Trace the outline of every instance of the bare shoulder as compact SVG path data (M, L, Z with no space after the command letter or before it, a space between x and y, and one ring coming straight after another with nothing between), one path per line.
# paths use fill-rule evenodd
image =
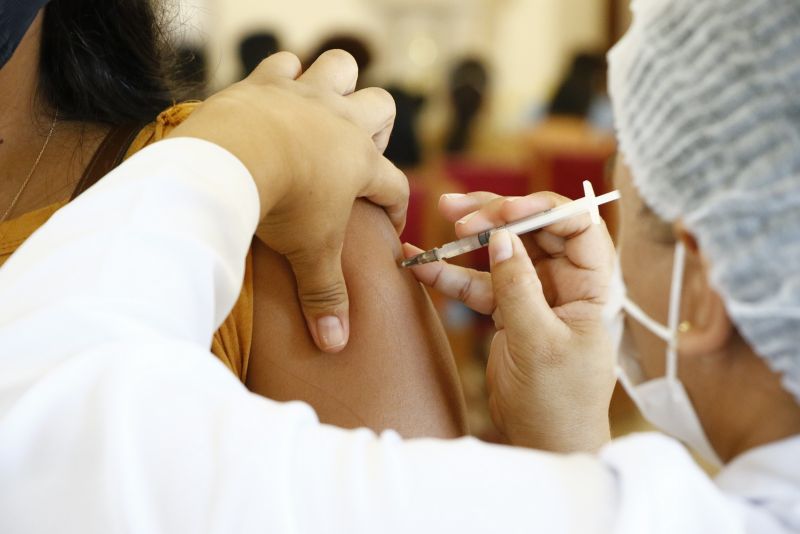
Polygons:
M365 426L377 431L392 428L407 437L425 436L456 437L466 433L463 397L450 348L440 322L425 292L411 275L397 267L400 251L400 242L383 210L365 201L358 201L354 207L343 249L343 268L350 298L351 314L351 336L349 346L341 354L329 355L318 351L307 333L296 294L294 279L288 262L256 239L253 246L254 302L253 342L246 383L251 390L277 400L304 400L314 407L323 422L351 428Z

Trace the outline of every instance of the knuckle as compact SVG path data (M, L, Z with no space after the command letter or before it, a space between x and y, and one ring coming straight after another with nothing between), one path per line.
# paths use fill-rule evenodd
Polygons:
M322 238L310 240L300 244L294 249L285 253L298 279L323 280L326 273L336 272L334 268L341 265L341 252L344 240L337 234L327 232Z
M515 266L514 272L507 273L503 276L497 276L493 278L493 285L495 293L498 298L505 300L515 300L521 295L529 290L537 291L541 291L541 283L537 276L532 272L532 267L526 266L520 269Z
M410 184L407 177L401 172L396 173L397 177L397 182L398 194L402 201L403 208L407 208L410 200Z
M469 301L472 295L473 289L473 285L474 279L471 277L467 277L467 278L463 285L459 288L457 297L459 301L465 302Z
M345 66L352 68L357 69L357 63L354 57L346 51L341 49L329 49L320 56L320 59L324 58L327 61L333 61L342 64L343 68Z
M390 111L391 118L394 118L396 114L396 104L394 99L389 92L382 88L376 87L371 87L373 88L366 89L380 106Z
M268 59L271 58L277 61L282 61L293 64L300 64L301 62L298 56L292 52L286 51L280 51L268 57Z
M545 193L544 198L548 200L551 203L552 207L558 207L572 202L572 199L562 195L552 192L542 192ZM582 214L588 217L588 212L587 214Z
M382 154L375 149L374 141L370 135L362 131L362 135L358 136L358 152L365 161L377 168L382 162Z
M280 51L261 60L256 69L258 71L264 71L276 67L277 65L296 66L300 65L300 59L293 53L285 51Z
M502 196L496 196L489 201L485 207L485 208L493 210L497 210L501 206L507 201L507 198Z
M497 194L485 191L479 191L475 192L468 193L468 196L477 202L481 208L487 205L496 199L501 197Z
M299 295L302 303L307 307L318 309L326 309L335 306L337 306L346 301L347 295L344 284L340 283L328 285L322 287L300 288Z

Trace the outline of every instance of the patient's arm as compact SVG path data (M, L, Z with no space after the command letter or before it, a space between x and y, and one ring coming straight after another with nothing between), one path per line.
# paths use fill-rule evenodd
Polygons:
M398 269L397 260L400 256L399 241L383 210L365 201L358 201L354 207L343 249L343 268L350 300L351 335L348 346L339 354L324 354L316 348L308 333L297 298L294 278L287 261L255 238L253 250L254 292L254 327L252 348L246 381L250 390L276 400L303 400L315 408L322 422L350 428L366 426L376 431L392 428L405 437L456 437L466 433L463 397L452 354L440 322L425 292L409 273Z

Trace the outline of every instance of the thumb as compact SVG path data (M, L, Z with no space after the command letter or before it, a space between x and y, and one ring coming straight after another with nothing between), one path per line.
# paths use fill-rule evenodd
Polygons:
M523 244L519 237L505 229L491 234L489 248L492 279L495 301L508 336L522 342L531 347L539 345L552 336L554 329L559 329L563 326L550 307L545 298L540 280Z
M336 250L330 250L322 255L289 258L297 282L299 299L311 335L316 345L325 352L334 353L341 351L347 344L349 336L349 302L341 264L341 246Z

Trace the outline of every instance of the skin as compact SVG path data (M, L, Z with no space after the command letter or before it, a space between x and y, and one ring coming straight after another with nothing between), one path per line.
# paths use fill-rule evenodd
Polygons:
M521 241L512 236L514 254L499 251L494 234L490 243L492 274L481 273L442 262L415 268L417 279L453 298L458 298L477 311L493 314L501 341L492 345L487 382L501 399L491 402L493 419L514 444L558 451L595 450L608 440L607 414L614 358L604 332L591 326L598 320L596 303L604 302L610 269L602 258L610 245L606 231L594 226L594 236L586 232L592 228L578 218L573 220L577 228L566 229L557 225L531 235L524 251ZM709 282L709 261L680 221L671 226L657 218L642 202L621 157L615 167L615 187L621 191L623 200L619 204L620 232L617 240L628 296L655 320L666 325L675 243L681 239L688 248L681 302L681 319L692 326L678 338L678 374L688 392L711 443L725 463L748 450L800 433L800 405L782 386L780 379L737 333L722 300ZM455 222L457 234L467 235L527 216L564 201L547 193L537 193L521 199L502 198L486 193L442 197L439 209L448 220ZM666 343L630 318L627 323L646 380L664 376ZM514 381L491 370L491 358L512 368ZM405 255L409 257L419 250L406 245ZM517 399L524 408L502 399ZM567 306L580 314L564 313ZM563 338L565 325L572 332Z
M694 238L680 223L669 226L646 208L633 185L631 176L621 157L615 168L615 186L623 192L620 207L621 229L618 238L621 265L629 297L660 323L667 324L669 290L675 244L679 238L688 246L680 319L691 324L690 331L678 334L678 375L685 386L711 443L721 458L727 462L749 449L800 433L800 407L792 396L781 386L780 379L739 335L724 306L724 302L709 283L709 260L704 257ZM627 319L626 326L631 333L643 372L648 379L664 376L666 343L633 320Z
M0 215L9 206L22 185L47 137L55 110L45 107L35 98L42 18L40 13L18 47L14 55L0 71L0 171ZM81 176L86 166L108 130L106 126L87 123L58 123L49 143L26 189L8 218L46 206L54 202L68 198Z
M320 412L322 422L381 430L392 427L405 436L455 437L466 433L463 400L452 357L441 326L424 292L409 273L400 272L393 261L400 255L396 227L401 227L407 193L404 176L379 155L391 127L394 111L376 90L351 94L347 58L338 57L312 72L301 82L293 80L299 73L299 61L284 57L261 70L249 84L238 84L199 108L173 135L198 137L217 142L235 154L252 173L260 194L263 221L258 233L270 246L254 240L255 330L248 384L255 392L281 400L306 400ZM46 136L53 110L41 108L34 99L42 19L39 15L12 59L0 72L0 200L0 206L7 206L23 181ZM63 124L58 128L47 151L12 217L68 197L108 128L89 124ZM315 326L317 318L337 314L350 332L348 309L353 309L353 338L345 351L344 344L325 347L338 355L325 355L315 344L321 341ZM330 147L335 145L352 157L331 159ZM349 215L356 197L365 197L386 207L381 209L361 199ZM346 236L344 277L338 260ZM336 296L331 302L311 299L316 293ZM350 294L326 290L331 286L346 286ZM219 119L232 113L243 119L239 122ZM292 231L270 231L286 227Z
M343 268L350 295L350 322L354 334L345 350L335 355L324 355L315 347L304 326L302 313L295 295L296 285L286 260L256 240L253 248L255 273L255 322L264 326L253 333L253 355L247 377L247 388L278 400L302 399L314 406L323 422L347 428L365 426L375 430L394 429L404 436L454 437L465 434L464 403L450 349L439 321L424 291L408 272L396 268L401 246L383 211L368 202L357 201L344 243Z
M420 281L450 297L459 299L477 312L492 315L497 331L491 345L486 375L490 413L497 428L514 445L560 452L595 451L610 440L608 409L615 381L610 343L602 323L602 311L606 301L607 287L614 261L613 245L604 225L593 225L587 215L575 217L552 225L545 230L527 235L525 242L506 231L493 233L489 242L490 274L442 262L432 263L412 268ZM455 225L456 234L462 238L567 203L569 199L544 191L520 198L505 198L489 193L478 192L465 195L444 195L440 201L440 212ZM408 258L420 250L407 244L403 252Z

